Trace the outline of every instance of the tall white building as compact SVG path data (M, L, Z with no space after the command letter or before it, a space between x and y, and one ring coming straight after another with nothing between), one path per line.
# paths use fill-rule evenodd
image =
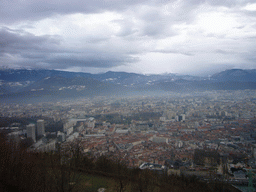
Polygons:
M36 131L35 124L30 124L26 126L27 134L27 138L32 138L35 143L36 141Z
M41 136L45 134L45 131L44 120L39 119L38 121L37 119L37 136Z

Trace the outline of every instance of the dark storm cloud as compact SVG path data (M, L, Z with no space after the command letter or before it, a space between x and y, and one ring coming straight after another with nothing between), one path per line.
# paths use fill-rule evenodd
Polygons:
M68 0L27 0L23 1L13 0L0 0L0 14L1 22L5 23L21 21L22 20L35 20L42 19L46 17L49 17L55 14L61 14L84 13L96 13L103 12L107 10L112 11L118 10L119 11L123 10L130 6L134 6L134 5L143 3L148 1L144 0L121 0L123 1L115 0L83 0L85 1L75 0L72 1Z
M57 36L51 36L47 35L41 36L36 36L32 34L19 30L12 30L7 28L4 28L0 29L0 40L1 50L0 54L7 54L5 53L12 54L16 54L18 53L31 51L33 52L37 51L41 51L43 53L52 51L52 47L54 47L59 46L60 42L60 41Z
M256 3L252 0L237 1L231 0L191 0L187 1L171 0L167 1L159 0L121 0L83 0L85 1L75 0L72 1L68 0L26 0L22 1L14 0L0 0L0 23L7 23L18 22L24 20L37 20L52 16L55 14L61 14L84 13L97 13L107 11L114 11L121 12L127 9L130 9L135 6L146 5L164 5L170 3L174 3L173 7L177 8L182 5L182 9L180 10L179 17L181 19L186 16L189 12L186 8L191 10L197 6L206 3L215 6L221 6L232 7L238 5L245 5L248 3Z
M36 36L32 34L21 31L17 31L6 28L2 28L0 31L0 65L16 66L17 65L21 67L46 67L54 69L65 69L71 66L76 67L95 67L99 68L110 67L116 66L138 61L138 59L125 54L121 53L114 54L110 52L98 50L88 49L70 50L61 46L61 39L57 36Z
M255 44L254 46L256 12L254 7L244 8L251 3L255 3L255 0L120 0L87 0L83 1L73 0L0 0L0 65L24 67L42 67L54 69L84 68L88 67L102 70L108 68L118 68L125 69L126 66L148 72L162 72L166 70L175 71L189 70L194 71L205 65L205 70L217 70L220 63L224 63L223 68L236 64L250 62L255 58Z
M51 58L47 59L46 62L50 64L56 68L67 68L71 66L82 67L91 67L104 68L108 68L121 65L125 63L130 62L129 63L138 61L137 60L137 58L132 58L128 56L123 55L119 55L119 56L101 53L102 54L97 53L97 54L91 56L80 58L73 55L66 57L67 56L59 57L58 56Z

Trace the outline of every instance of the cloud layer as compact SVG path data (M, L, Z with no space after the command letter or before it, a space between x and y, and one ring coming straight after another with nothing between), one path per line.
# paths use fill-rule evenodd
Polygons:
M92 72L102 72L110 70L144 73L162 73L166 72L205 75L229 68L238 68L255 69L256 35L256 4L251 0L214 0L173 0L169 1L161 0L142 1L127 0L123 1L111 0L83 1L69 1L63 0L39 1L27 0L23 1L13 0L2 0L0 4L0 66L33 68L43 68Z

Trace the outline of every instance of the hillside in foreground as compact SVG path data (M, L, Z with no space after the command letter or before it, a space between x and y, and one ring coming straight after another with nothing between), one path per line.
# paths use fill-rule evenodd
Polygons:
M35 153L29 152L23 147L5 139L1 134L0 143L0 162L1 166L0 173L0 190L7 192L16 191L25 192L40 191L38 192L58 191L62 192L69 191L96 191L100 188L107 189L104 191L115 192L152 191L156 192L165 191L212 191L235 191L228 184L217 182L208 183L200 181L194 177L188 177L155 173L149 170L141 170L137 168L128 168L125 163L117 159L113 160L108 157L102 156L97 158L93 157L88 154L83 154L78 143L69 145L64 148L60 148L56 153Z

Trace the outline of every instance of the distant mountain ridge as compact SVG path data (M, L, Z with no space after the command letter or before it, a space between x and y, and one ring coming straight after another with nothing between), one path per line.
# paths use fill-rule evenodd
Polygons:
M174 92L189 92L198 91L221 90L231 90L256 89L256 70L250 70L234 69L223 71L206 78L186 75L169 74L149 75L121 72L114 72L110 71L102 74L94 74L79 72L71 72L51 70L42 70L10 69L0 70L0 96L5 99L14 98L16 99L24 97L29 98L40 98L45 97L58 99L59 98L72 98L88 96L102 96L115 95L146 94L154 92L156 93L173 91Z
M12 82L17 81L38 81L43 79L47 77L58 76L67 77L65 78L82 77L92 77L92 74L88 73L76 72L70 72L53 70L37 69L37 70L17 69L7 69L3 70L0 70L0 80L8 81Z
M105 81L123 84L124 85L139 84L144 83L149 81L168 80L185 79L196 80L200 80L203 78L199 77L184 75L169 74L157 75L146 75L133 73L121 72L115 72L109 71L105 73L99 74L95 74L80 72L72 72L52 70L39 69L37 70L15 69L8 69L6 70L0 70L0 80L11 82L24 81L38 81L48 77L57 76L59 76L67 78L82 77L95 79L101 81Z
M212 75L212 77L211 78L218 81L227 81L244 82L256 82L256 69L248 70L236 69L232 69L230 70L226 70L216 74Z

